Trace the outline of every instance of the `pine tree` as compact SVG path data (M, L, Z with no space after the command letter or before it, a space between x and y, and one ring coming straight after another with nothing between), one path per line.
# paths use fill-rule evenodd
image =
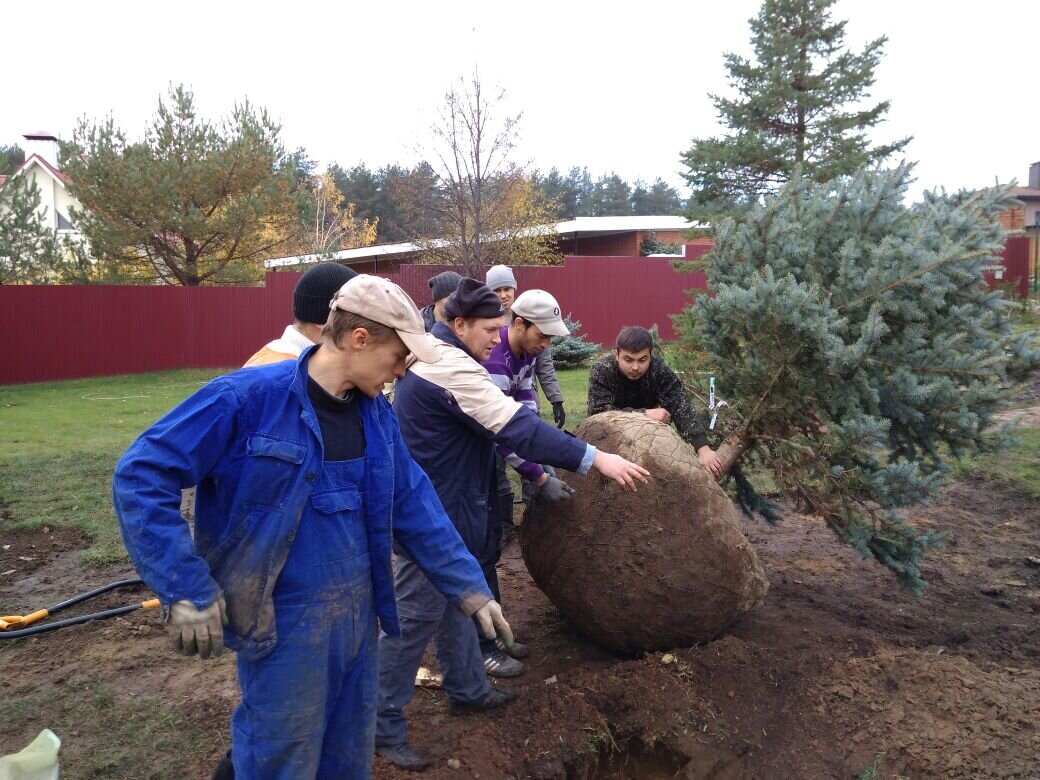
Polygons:
M280 129L264 111L256 111L248 102L235 106L230 116L218 124L199 117L192 93L182 86L170 87L167 101L161 101L142 142L130 142L111 118L99 123L81 121L71 143L61 145L65 172L70 178L69 190L83 206L70 214L89 241L94 255L112 264L128 279L192 286L259 279L262 260L288 248L302 230L301 205L307 198L306 184L312 164L301 151L287 153L279 139Z
M55 233L44 224L40 209L41 193L35 181L27 180L25 176L18 176L0 186L0 284L27 283L40 283L54 280L63 254Z
M10 146L6 145L0 144L0 176L8 176L13 174L25 161L25 152L16 144Z
M665 243L656 238L656 231L649 231L640 244L639 250L640 256L645 256L667 254L674 255L681 254L682 250L682 245L678 242Z
M865 108L886 38L882 37L868 43L859 54L844 48L845 21L832 22L830 10L836 0L765 0L757 16L750 20L754 61L729 53L725 55L725 65L737 98L711 96L721 122L730 132L721 138L697 139L683 157L693 195L686 207L689 218L700 221L739 213L766 194L777 191L800 167L802 174L820 183L851 173L868 164L882 161L903 148L910 138L871 147L866 133L882 121L890 105L886 100Z
M595 194L596 186L587 167L571 166L566 181L566 187L569 194L565 198L565 203L569 206L573 201L573 217L588 216L594 216Z
M997 216L1013 202L1006 187L977 192L927 193L921 203L903 206L912 166L904 165L888 171L866 172L821 185L797 176L776 196L755 207L740 222L726 218L716 229L714 250L707 256L708 283L715 296L701 296L675 320L682 337L678 362L688 376L714 374L719 397L729 403L718 419L726 437L718 453L728 469L747 459L770 471L781 492L798 498L806 511L824 520L843 540L894 570L905 584L919 588L921 558L940 536L910 527L899 511L935 498L948 475L951 458L996 450L1007 443L1007 431L996 424L996 415L1008 396L1007 380L1021 380L1040 363L1040 353L1028 344L1032 334L1013 334L1004 295L987 289L982 268L995 260L1005 241Z
M553 204L552 215L558 219L573 219L576 214L577 204L576 193L570 190L567 185L567 181L557 168L553 166L548 173L543 176L536 170L532 176L532 181L547 200Z
M557 369L570 368L578 368L585 364L601 350L601 345L586 342L586 337L577 335L581 327L581 322L572 320L569 314L564 320L564 322L571 334L567 336L556 336L552 338L550 343L554 365Z
M375 223L380 218L380 178L362 163L347 170L334 163L328 167L328 173L333 177L336 187L347 202L355 205L355 218Z
M620 216L632 214L630 185L614 172L600 178L596 183L592 196L592 216Z
M649 189L642 180L637 180L632 189L631 199L632 213L636 215L668 215L679 214L682 210L683 204L678 192L658 177Z

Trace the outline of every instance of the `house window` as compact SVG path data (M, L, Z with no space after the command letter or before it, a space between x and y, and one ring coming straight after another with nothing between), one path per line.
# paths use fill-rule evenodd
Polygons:
M62 230L75 231L76 227L60 212L56 210L57 222L57 229Z

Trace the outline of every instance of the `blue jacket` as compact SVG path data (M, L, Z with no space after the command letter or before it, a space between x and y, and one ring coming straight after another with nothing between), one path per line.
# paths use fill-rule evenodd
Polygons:
M532 410L507 396L496 386L485 368L478 363L446 324L438 322L432 330L442 360L436 363L415 362L395 386L394 408L410 453L429 476L440 499L470 551L480 559L494 554L487 529L490 515L498 511L490 498L496 487L494 458L496 441L528 460L558 466L583 474L590 469L596 449L542 421Z
M213 602L222 589L228 610L227 645L250 658L270 653L277 641L272 594L308 500L318 512L357 507L357 493L311 494L322 467L323 450L319 425L306 391L306 368L312 347L298 359L242 370L215 379L147 429L120 459L113 477L114 503L125 543L136 570L165 606L186 598L200 609ZM490 598L482 573L445 514L429 480L409 455L391 408L382 396L372 399L362 395L358 401L366 440L366 464L362 492L377 614L386 633L399 633L390 557L392 536L420 566L437 589L472 613ZM181 489L196 485L195 543L180 512Z

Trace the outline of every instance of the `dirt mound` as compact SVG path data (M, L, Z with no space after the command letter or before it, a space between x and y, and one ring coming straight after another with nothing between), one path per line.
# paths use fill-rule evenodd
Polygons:
M1040 745L1040 671L1015 668L981 668L969 660L943 653L944 649L933 647L923 652L883 649L873 656L851 659L833 668L829 680L812 693L821 700L820 713L834 716L854 746L885 744L888 752L899 751L898 772L914 777L972 778L991 775L998 766L1004 777L1034 777Z
M758 604L769 587L755 552L743 536L732 502L671 427L637 413L609 412L589 417L576 432L583 440L646 466L653 480L633 494L593 472L585 476L565 475L578 492L571 500L556 504L533 501L521 531L522 552L533 580L565 614L589 636L609 648L623 652L666 649L707 640L719 635L733 620Z

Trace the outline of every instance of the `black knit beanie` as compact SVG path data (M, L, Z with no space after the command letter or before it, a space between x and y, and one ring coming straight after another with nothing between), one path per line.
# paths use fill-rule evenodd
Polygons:
M324 324L328 318L331 301L342 285L357 275L356 271L338 263L322 262L308 269L299 279L294 289L293 302L293 312L295 319L307 323Z
M477 280L470 278L463 278L455 292L449 297L444 306L444 311L449 322L456 317L473 318L491 318L503 316L505 311L499 298L488 286Z
M430 278L428 282L432 292L432 302L434 303L452 294L457 288L462 279L461 275L453 271L444 271Z

